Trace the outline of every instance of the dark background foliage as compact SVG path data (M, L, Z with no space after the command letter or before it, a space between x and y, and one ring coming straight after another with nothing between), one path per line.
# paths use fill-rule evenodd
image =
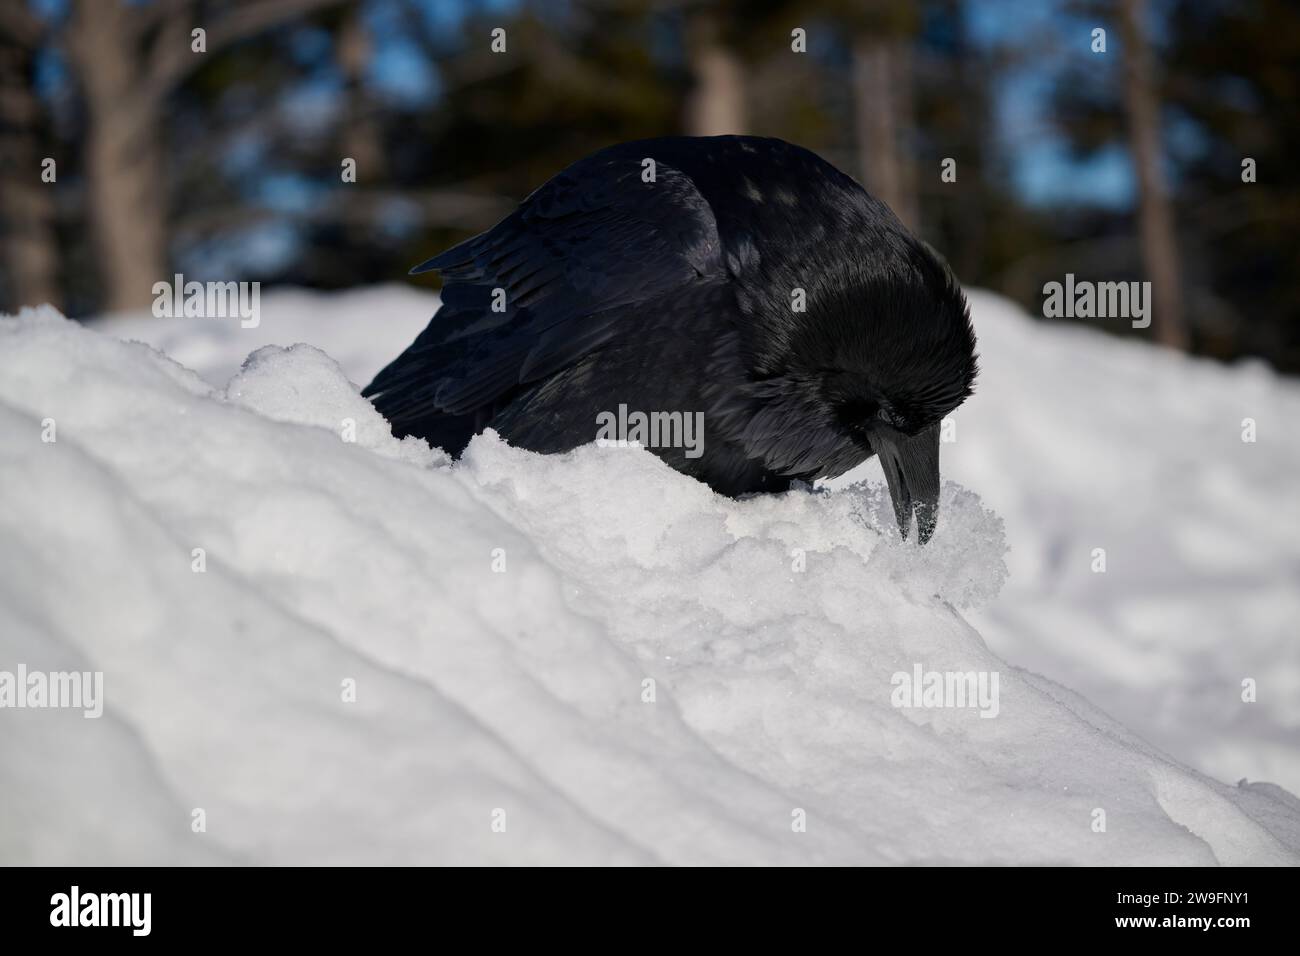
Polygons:
M1295 169L1300 6L1288 0L1103 0L873 2L869 0L484 0L0 0L0 309L51 301L75 317L150 305L152 283L182 271L188 279L244 279L329 289L405 279L408 266L493 223L536 186L575 159L611 142L668 134L741 132L777 136L811 148L864 182L950 260L965 284L998 290L1040 314L1043 283L1064 277L1152 280L1158 321L1143 334L1111 322L1104 327L1224 359L1254 354L1291 373L1300 370L1300 188ZM957 182L940 179L943 159L956 159ZM343 158L356 160L357 182L341 180ZM807 53L790 49L794 29L806 31ZM504 54L489 47L496 27L507 31ZM1256 161L1257 182L1242 182L1246 158ZM1093 51L1096 28L1106 30L1106 52ZM55 160L55 182L41 180L46 158ZM204 30L205 52L193 51L194 29Z

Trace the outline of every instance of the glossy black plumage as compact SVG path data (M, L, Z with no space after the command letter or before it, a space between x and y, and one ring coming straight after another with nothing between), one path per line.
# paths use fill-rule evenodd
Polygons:
M667 463L728 495L785 489L792 479L809 481L842 473L877 452L882 453L903 532L915 503L924 540L932 527L938 492L938 421L969 395L976 372L974 337L962 292L940 258L904 228L886 206L811 152L771 138L730 137L653 139L617 145L579 161L539 188L500 224L413 269L442 271L444 303L423 333L364 390L399 435L414 434L457 454L477 431L490 426L513 444L544 453L568 450L596 439L598 414L624 406L638 411L704 412L703 454L691 459L679 448L653 448ZM805 312L792 308L794 289L806 290ZM654 182L642 181L647 159L654 160Z

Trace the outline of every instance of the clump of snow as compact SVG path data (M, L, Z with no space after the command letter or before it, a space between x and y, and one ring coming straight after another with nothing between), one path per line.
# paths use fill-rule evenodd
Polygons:
M300 343L286 348L270 344L250 354L224 391L227 399L275 421L317 426L333 431L342 439L386 456L426 465L448 463L448 456L415 438L395 439L387 422L368 401L360 396L358 386L349 381L337 363L318 348Z
M978 496L950 484L942 490L939 531L931 548L900 539L886 489L863 482L839 491L798 491L733 500L716 495L699 482L680 482L669 467L641 449L588 445L566 455L544 456L513 450L489 430L467 448L460 474L470 474L495 511L522 526L567 564L565 556L609 568L626 556L635 560L634 579L662 570L673 576L672 588L682 589L681 570L722 565L722 573L743 577L755 564L779 572L778 579L801 589L805 569L838 561L840 549L913 601L942 600L965 609L993 599L1006 578L1001 520L979 504ZM796 595L771 596L770 608L789 607ZM700 587L732 591L725 581L705 579ZM660 487L651 505L641 500L642 492ZM752 603L747 592L730 598Z
M639 450L587 447L563 456L533 456L484 433L454 466L440 453L391 439L334 361L312 347L258 350L225 388L210 385L159 353L82 328L46 311L0 323L0 669L103 671L104 718L57 710L0 710L0 863L856 862L1295 863L1300 857L1300 811L1284 790L1226 786L1173 762L1071 691L1001 660L955 608L993 601L1004 578L1002 525L971 492L948 485L936 539L923 550L895 538L878 487L726 500ZM898 679L917 670L997 676L995 707L898 707ZM58 441L41 440L53 420Z
M918 548L900 537L886 485L862 479L841 489L840 493L856 493L862 497L861 505L853 511L887 541L889 545L882 550L877 566L887 570L897 585L914 595L942 597L956 607L964 609L982 606L994 598L1001 590L1009 575L1004 558L1007 549L1002 519L982 505L977 495L952 482L945 482L941 490L938 524L943 536L933 547Z

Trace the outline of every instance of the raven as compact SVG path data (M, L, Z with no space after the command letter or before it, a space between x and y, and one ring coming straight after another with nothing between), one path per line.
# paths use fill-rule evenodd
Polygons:
M727 495L788 490L792 483L840 475L876 453L880 456L901 533L905 538L915 509L920 543L930 539L938 516L940 420L970 395L977 370L974 333L963 293L944 261L857 183L808 150L769 137L663 137L608 147L570 166L536 190L496 226L414 267L412 274L441 270L442 305L426 329L363 390L399 437L413 434L458 456L475 433L490 426L511 444L546 454L566 451L595 440L599 418L628 407L649 415L703 415L705 440L693 454L661 444L650 449L673 467Z

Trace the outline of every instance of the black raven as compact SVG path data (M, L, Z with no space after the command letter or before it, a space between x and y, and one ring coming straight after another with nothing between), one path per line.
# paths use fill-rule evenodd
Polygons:
M415 435L458 455L475 433L489 426L515 446L546 453L566 451L595 440L599 418L620 407L651 415L703 415L704 439L694 452L650 442L652 452L725 495L787 490L792 482L834 477L879 453L903 537L915 507L922 544L933 534L939 494L939 421L970 395L976 372L975 339L963 293L941 257L906 230L886 205L810 151L767 137L662 138L614 145L577 162L544 184L496 226L415 267L412 274L438 269L443 275L442 305L425 331L364 390L398 436Z

